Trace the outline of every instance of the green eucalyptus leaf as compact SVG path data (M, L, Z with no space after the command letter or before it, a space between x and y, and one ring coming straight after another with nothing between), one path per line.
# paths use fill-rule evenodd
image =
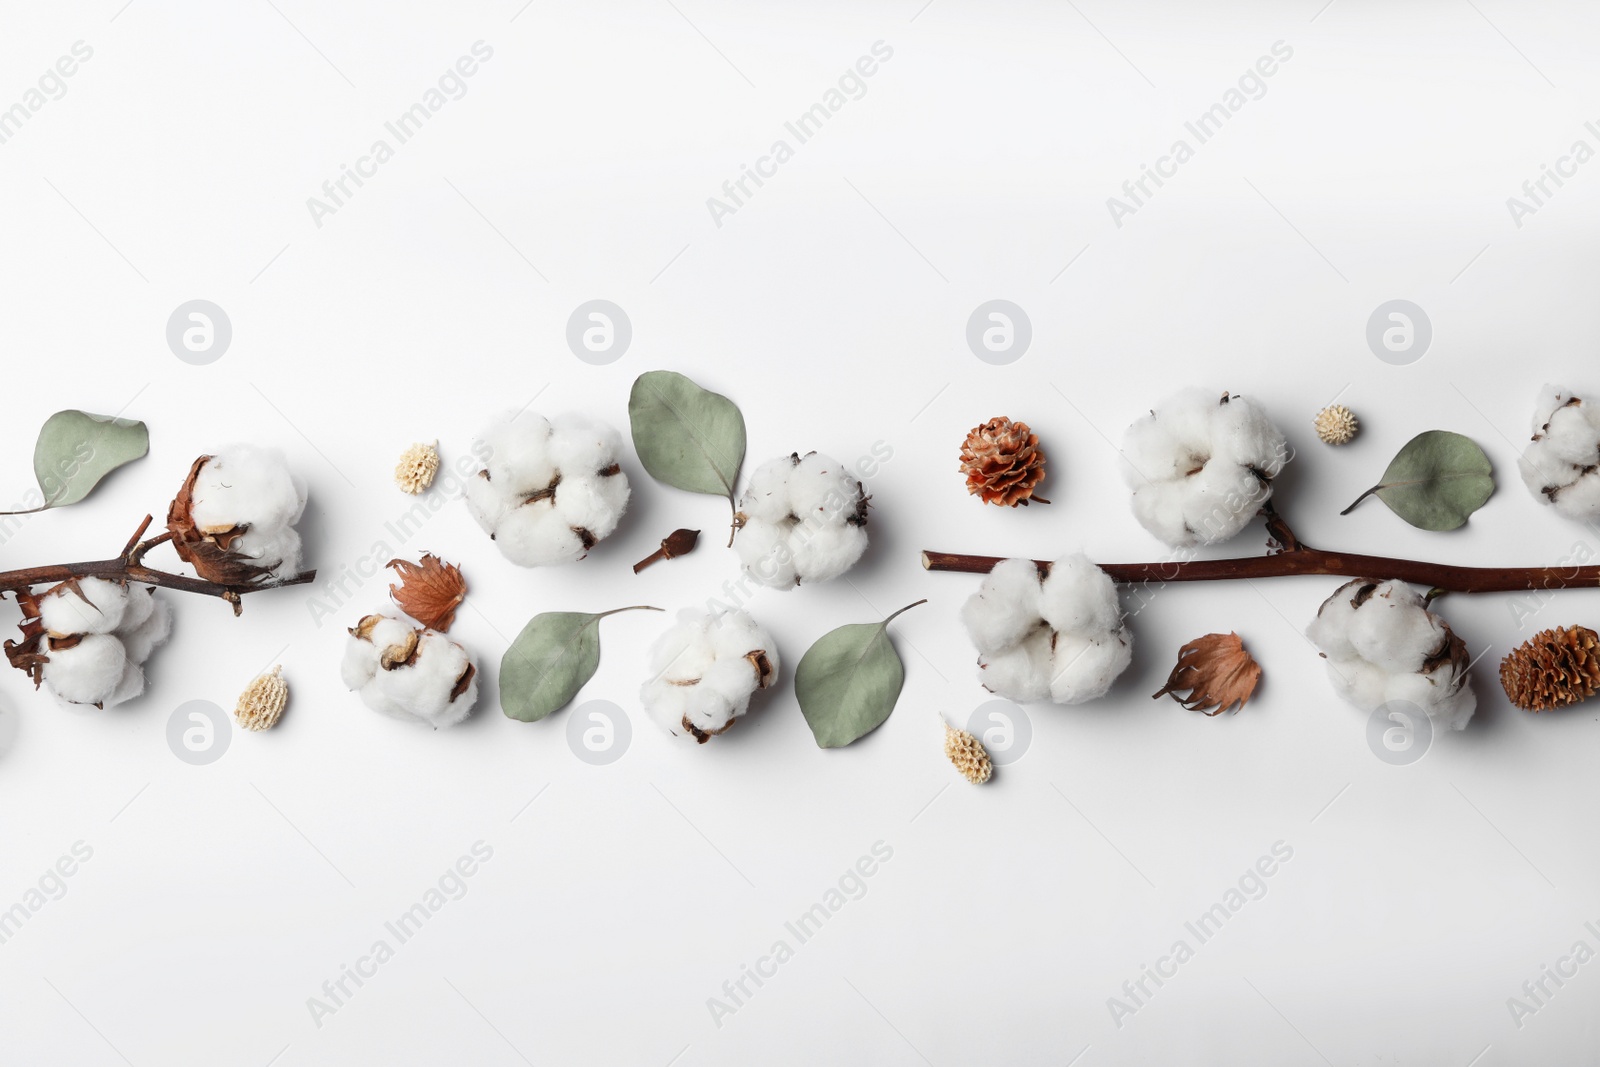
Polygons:
M746 447L745 423L737 406L725 396L703 389L687 377L672 371L649 371L635 381L628 403L633 442L641 463L652 477L674 487L688 491L732 498Z
M1375 495L1402 519L1417 528L1434 531L1454 530L1466 523L1471 514L1484 505L1495 490L1491 463L1481 447L1465 436L1448 431L1436 430L1420 434L1405 445L1390 463L1381 480L1341 513L1346 515L1369 496Z
M623 608L597 614L566 612L541 613L529 621L502 657L499 676L499 700L506 716L525 722L539 721L569 703L594 674L599 664L600 646L597 628L600 620L617 612L637 609Z
M110 472L148 453L148 431L144 422L93 414L77 410L63 410L52 415L41 428L34 452L34 471L43 499L43 508L66 506L82 500Z
M887 634L889 622L913 605L901 609L878 623L844 625L824 635L807 650L796 668L795 686L798 703L819 747L832 748L849 745L884 723L894 708L904 682L904 667Z

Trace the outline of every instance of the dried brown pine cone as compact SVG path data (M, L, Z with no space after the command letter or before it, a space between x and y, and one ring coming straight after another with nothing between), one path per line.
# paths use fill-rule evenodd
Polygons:
M1600 635L1585 627L1560 628L1540 632L1506 657L1501 663L1500 678L1507 695L1517 707L1536 712L1570 705L1583 701L1600 690Z
M969 493L978 496L986 503L1012 507L1029 504L1031 500L1048 503L1044 498L1035 496L1034 491L1045 476L1045 454L1039 447L1038 438L1025 423L998 416L970 430L962 447L960 471L965 475Z

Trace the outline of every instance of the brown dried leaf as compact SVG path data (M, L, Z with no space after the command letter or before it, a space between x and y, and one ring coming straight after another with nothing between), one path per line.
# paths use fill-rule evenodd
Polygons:
M459 567L445 562L431 553L424 553L419 563L396 559L390 561L386 566L396 569L402 584L390 586L391 595L400 608L425 626L440 632L446 632L453 623L456 609L465 601L466 585Z
M1165 685L1153 698L1169 695L1187 709L1214 715L1243 706L1255 691L1261 677L1261 668L1245 649L1236 633L1207 635L1182 646L1178 660Z

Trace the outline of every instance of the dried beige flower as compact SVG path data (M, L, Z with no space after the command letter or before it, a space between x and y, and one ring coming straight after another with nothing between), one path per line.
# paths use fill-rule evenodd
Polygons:
M967 781L973 784L983 784L991 778L993 770L992 762L978 738L968 732L955 729L945 723L944 754Z
M1353 440L1359 429L1359 423L1352 411L1344 405L1330 405L1318 413L1314 420L1314 427L1319 438L1325 443L1336 446L1345 444Z
M281 675L281 666L275 666L272 670L257 677L240 695L235 711L235 717L240 726L250 731L264 731L275 726L285 708L288 697L288 687Z
M432 444L413 443L402 455L395 469L395 480L398 487L407 494L418 495L430 487L439 468L440 462L436 441Z

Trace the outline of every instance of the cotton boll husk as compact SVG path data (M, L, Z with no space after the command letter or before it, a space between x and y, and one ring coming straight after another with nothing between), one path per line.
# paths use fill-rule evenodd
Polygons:
M516 507L503 519L494 532L496 543L506 559L520 566L531 567L576 561L588 553L578 536L567 522L556 514L552 500L544 499Z
M868 537L864 527L847 523L811 529L804 524L797 525L790 535L789 542L793 548L794 568L801 581L813 583L830 580L848 571L861 557L867 548Z
M194 484L191 515L198 528L210 529L246 526L270 529L291 525L300 519L306 500L306 489L303 481L291 472L280 450L240 444L221 449L201 467Z
M513 417L501 417L480 435L479 441L487 447L489 453L485 466L500 493L513 497L525 495L548 487L557 472L550 455L551 425L546 419L534 412L524 411Z
M1075 634L1060 634L1057 640L1051 661L1050 697L1057 703L1078 704L1104 696L1114 681L1131 662L1132 648L1131 637L1125 632L1118 631L1104 636L1088 637Z
M69 586L54 591L41 598L39 604L41 621L47 630L60 634L94 633L99 634L110 633L120 625L126 612L130 596L128 587L115 582L93 577L77 579L77 592Z
M980 651L978 678L985 687L996 694L1020 703L1043 701L1050 698L1052 675L1052 647L1055 636L1048 628L1042 628L1018 644L1002 650L991 652Z
M814 519L830 524L855 511L860 495L858 483L835 459L820 453L812 453L803 457L790 474L787 482L793 515L802 520Z
M57 696L69 702L81 704L102 704L108 702L116 689L128 664L128 658L118 637L107 634L86 634L71 648L46 650L47 661L43 666L43 680Z
M154 649L166 641L171 632L173 615L171 605L164 600L155 599L147 594L146 598L149 603L148 613L138 623L130 625L125 617L123 627L116 632L123 644L126 656L133 664L142 664L147 660Z
M777 524L794 515L788 485L789 475L796 469L796 461L791 457L781 457L764 463L751 474L748 485L739 502L739 509L749 518L761 523Z
M734 548L742 564L755 579L768 587L782 589L792 588L796 583L796 568L793 550L789 543L788 530L794 523L769 524L762 522L750 522L740 529L734 541Z
M1061 633L1098 637L1119 627L1121 613L1115 586L1110 577L1083 554L1079 553L1055 561L1042 583L1038 611L1052 628Z
M985 578L976 593L969 597L961 609L962 620L974 645L980 650L1001 650L1015 645L1040 626L1042 615L1042 590L1037 568L1030 559L1007 559L996 564Z
M548 456L565 479L574 475L593 475L613 464L620 444L620 435L614 428L580 415L566 414L551 420L551 432L548 443Z
M554 510L569 527L586 529L598 540L614 532L624 512L629 495L629 489L625 474L618 473L610 476L591 474L576 476L563 475L554 499Z

